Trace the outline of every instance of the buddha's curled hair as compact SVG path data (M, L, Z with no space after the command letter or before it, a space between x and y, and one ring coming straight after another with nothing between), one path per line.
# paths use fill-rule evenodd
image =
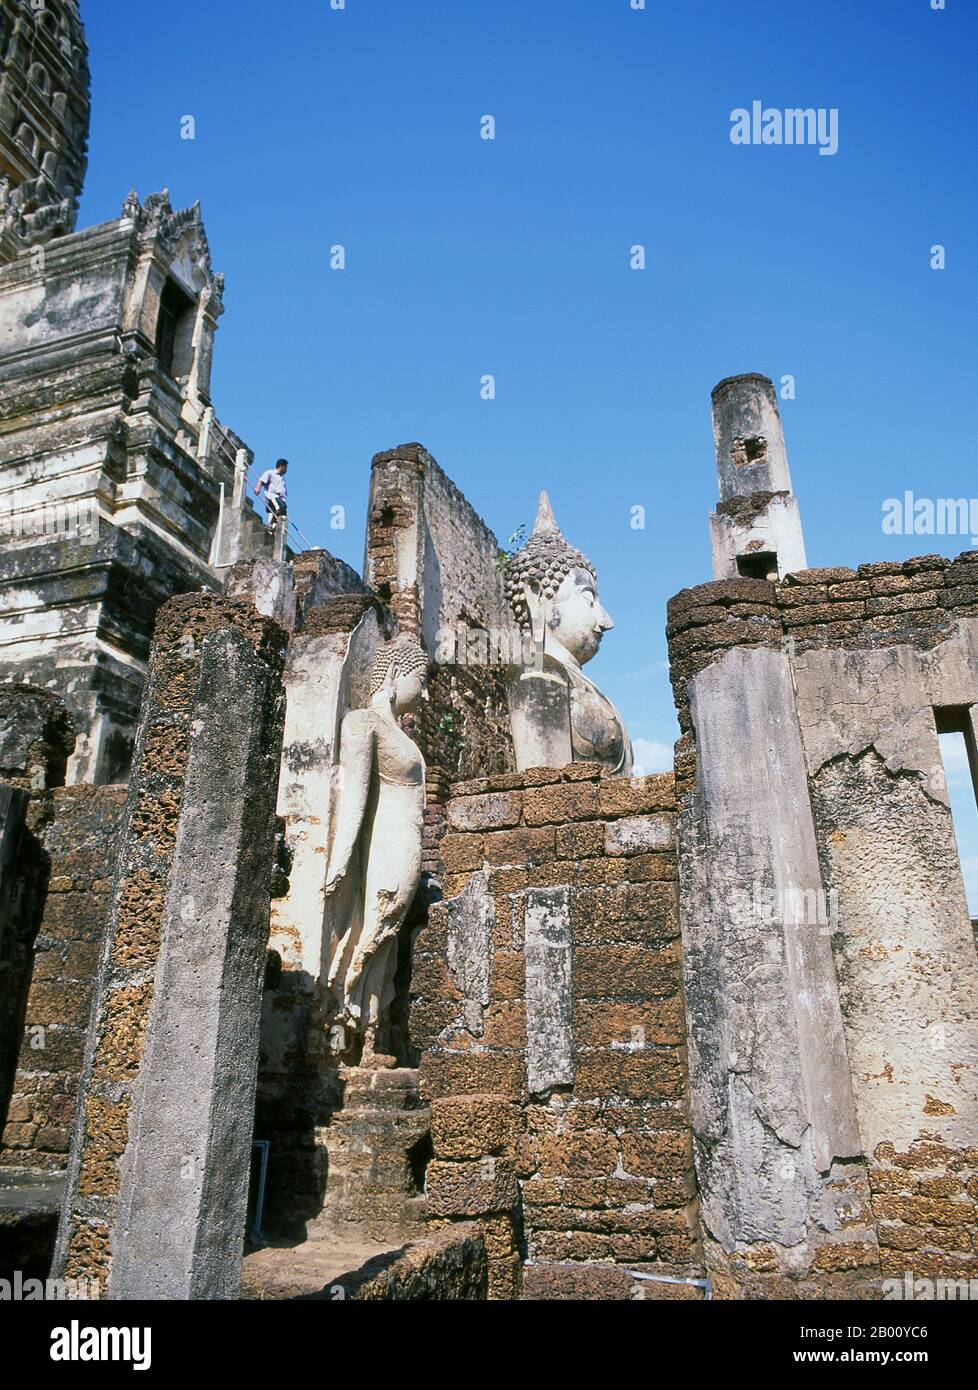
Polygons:
M524 633L530 633L532 625L524 594L526 584L539 591L546 599L553 599L566 576L575 569L582 569L597 582L594 567L584 554L568 543L558 528L546 493L541 493L537 516L533 532L523 547L510 557L505 570L505 586L506 594L519 626Z
M427 655L415 639L408 636L399 636L380 649L375 657L371 672L370 692L371 696L383 688L392 675L395 680L398 676L417 675L426 680L429 664Z

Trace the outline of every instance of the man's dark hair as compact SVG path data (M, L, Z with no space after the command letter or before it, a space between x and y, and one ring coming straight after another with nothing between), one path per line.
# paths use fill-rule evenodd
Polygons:
M283 466L288 467L288 460L284 458L279 458L275 465L276 469Z

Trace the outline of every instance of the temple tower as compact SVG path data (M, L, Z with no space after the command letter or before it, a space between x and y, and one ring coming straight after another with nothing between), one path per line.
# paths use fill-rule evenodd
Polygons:
M130 192L116 219L75 233L76 202L86 163L89 83L85 42L77 6L64 0L45 0L45 4L5 3L0 19L0 622L0 683L27 683L58 692L71 707L79 737L68 770L68 782L118 783L127 777L154 619L160 604L175 593L221 588L228 568L271 544L248 499L246 484L251 455L236 434L219 423L211 401L210 378L214 338L223 306L223 277L214 271L199 206L174 210L165 191L140 199Z
M14 258L22 248L36 246L73 231L86 168L90 102L88 60L84 32L75 0L5 0L0 16L0 265Z
M792 485L774 385L769 378L754 373L724 379L712 391L712 408L720 502L710 518L714 579L742 577L776 579L807 566L799 511Z

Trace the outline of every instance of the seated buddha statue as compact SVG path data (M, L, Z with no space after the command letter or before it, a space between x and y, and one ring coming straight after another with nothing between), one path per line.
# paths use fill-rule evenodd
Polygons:
M616 708L581 669L597 653L604 633L613 627L612 619L599 601L596 573L589 560L565 540L555 521L548 495L542 492L534 527L527 543L510 558L506 568L506 593L522 634L532 639L537 661L512 672L507 690L517 770L536 766L561 767L575 761L599 762L606 776L630 776L632 764L631 742Z

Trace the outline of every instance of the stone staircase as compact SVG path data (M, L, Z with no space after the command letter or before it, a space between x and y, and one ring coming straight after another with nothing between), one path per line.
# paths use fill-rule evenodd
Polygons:
M349 1237L355 1231L375 1240L410 1238L423 1223L426 1203L422 1194L424 1168L430 1153L430 1115L419 1096L417 1071L411 1068L345 1067L339 1072L344 1089L343 1105L317 1134L317 1141L327 1150L328 1162L325 1203L321 1214L308 1226L309 1238Z
M451 1232L432 1233L425 1225L424 1168L430 1153L430 1113L420 1100L416 1069L377 1066L340 1068L344 1099L326 1124L316 1131L316 1141L327 1153L326 1197L320 1214L307 1225L307 1239L297 1246L272 1246L250 1253L244 1261L242 1297L280 1299L338 1297L415 1297L484 1298L485 1253L476 1231L460 1227Z

